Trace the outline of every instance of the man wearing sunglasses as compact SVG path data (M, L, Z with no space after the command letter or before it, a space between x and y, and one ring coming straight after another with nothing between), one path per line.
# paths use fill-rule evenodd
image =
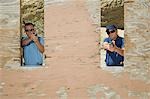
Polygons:
M106 33L108 34L108 38L105 38L103 43L103 47L106 51L106 57L105 61L107 66L123 66L124 58L124 38L118 36L117 31L118 33L117 28L115 25L109 25L107 26L106 27Z
M22 39L21 44L23 48L24 66L25 65L32 65L30 66L37 65L35 66L40 65L44 64L43 63L43 59L44 45L44 41L42 37L38 37L38 34L37 36L36 31L34 27L34 24L30 23L25 23L24 29L27 36Z

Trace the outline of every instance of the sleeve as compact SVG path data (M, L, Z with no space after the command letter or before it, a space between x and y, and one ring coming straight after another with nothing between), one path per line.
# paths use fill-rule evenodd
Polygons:
M103 42L109 42L108 39L109 38L105 38Z
M44 47L44 40L41 36L40 38L40 42Z
M121 48L124 48L124 39L123 37L122 42Z
M22 36L21 38L21 44L22 42L24 40L28 38L26 36ZM22 45L20 46L24 48L26 45L24 45L20 44Z

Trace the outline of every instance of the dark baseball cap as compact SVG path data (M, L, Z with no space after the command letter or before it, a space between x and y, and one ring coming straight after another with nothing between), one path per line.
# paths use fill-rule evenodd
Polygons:
M117 30L117 26L113 24L111 25L107 25L106 28L106 32L109 31Z

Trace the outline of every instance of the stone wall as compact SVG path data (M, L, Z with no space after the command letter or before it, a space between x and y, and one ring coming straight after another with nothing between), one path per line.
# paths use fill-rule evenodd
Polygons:
M119 27L118 28L124 29L124 4L123 0L101 0L101 26L105 26L109 24L115 24Z
M149 71L150 61L149 62L150 54L150 40L148 39L150 36L150 1L148 0L126 0L124 4L124 9L125 33L125 71L131 74L131 76L135 76L133 78L141 79L149 81L150 78L148 74L149 74L150 70ZM0 35L1 33L0 40L0 67L5 66L19 66L20 64L20 1L18 0L1 0L0 3Z
M7 66L19 66L20 64L20 0L0 0L0 35L1 33L0 40L0 67Z
M150 83L150 60L149 62L150 56L150 38L149 40L150 34L150 0L126 0L124 5L125 7L125 16L124 14L125 20L125 58L125 70L129 73L131 74L131 78L136 79L140 79L145 81L148 83Z
M124 12L122 8L121 11L119 11L121 6L123 6L122 1L123 3L123 0L104 0L101 2L101 6L103 11L101 11L102 13L101 20L102 18L102 26L104 26L109 23L111 23L114 21L115 24L118 19L119 18L114 18L114 20L113 21L109 20L114 17L113 14L116 15L120 12L123 14L124 14L124 20L120 19L118 20L122 20L120 26L118 23L119 27L120 27L124 26L125 34L125 67L124 72L128 73L131 79L136 79L145 81L146 83L150 83L150 75L149 77L150 71L149 67L150 65L150 60L149 62L150 56L150 39L149 41L150 33L150 0L124 0L124 10ZM110 9L117 9L115 10L112 15L111 12L108 16L108 10L112 10ZM107 19L107 21L103 21L103 19ZM108 18L106 17L109 16Z
M36 26L38 33L43 36L44 34L44 0L21 0L21 3L20 0L1 0L0 3L0 35L1 33L0 40L1 41L0 44L1 44L0 51L0 67L9 66L13 67L16 66L20 66L21 62L21 54L22 52L20 48L20 40L21 36L24 31L20 31L23 25L23 20L26 22L33 22Z
M31 22L36 25L35 26L35 27L38 33L39 34L43 36L44 36L44 0L21 0L21 23L23 26L23 20L26 24L27 22ZM24 30L21 31L24 32Z

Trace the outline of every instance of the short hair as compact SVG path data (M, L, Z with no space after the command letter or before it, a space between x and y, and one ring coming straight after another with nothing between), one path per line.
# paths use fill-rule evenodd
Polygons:
M25 23L24 26L32 25L33 27L36 26L32 23Z

